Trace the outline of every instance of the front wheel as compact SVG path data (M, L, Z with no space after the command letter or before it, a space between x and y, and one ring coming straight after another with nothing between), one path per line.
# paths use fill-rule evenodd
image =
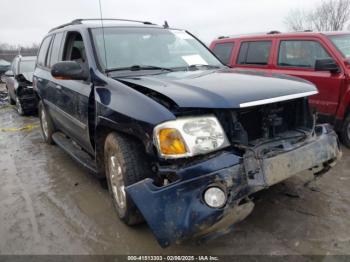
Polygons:
M106 176L109 190L115 208L121 220L122 220L128 225L134 225L143 222L143 218L135 205L126 193L125 188L130 185L135 183L147 177L149 169L145 155L139 143L121 134L113 132L106 137L104 148L104 156Z
M24 111L20 100L18 96L16 96L15 105L16 103L16 109L18 113L20 116L24 116L25 115L25 111Z
M345 119L343 123L343 127L341 133L341 139L343 143L346 147L350 148L350 115L348 115Z

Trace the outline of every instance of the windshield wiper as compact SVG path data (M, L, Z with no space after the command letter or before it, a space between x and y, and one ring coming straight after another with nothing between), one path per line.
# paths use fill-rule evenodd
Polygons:
M127 70L132 71L151 70L155 70L170 71L170 72L174 70L173 69L164 67L161 67L149 65L132 65L134 66L127 67L123 67L107 69L104 71L107 73L117 71L123 71Z

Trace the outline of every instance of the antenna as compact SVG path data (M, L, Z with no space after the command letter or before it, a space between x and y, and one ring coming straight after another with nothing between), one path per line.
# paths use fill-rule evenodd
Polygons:
M101 22L102 29L103 41L104 48L105 64L106 62L105 67L108 68L106 49L105 41L104 26L102 12L101 0L99 0L99 7Z

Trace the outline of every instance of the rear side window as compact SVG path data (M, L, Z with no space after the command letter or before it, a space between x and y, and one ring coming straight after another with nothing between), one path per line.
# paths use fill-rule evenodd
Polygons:
M213 50L213 53L218 57L221 62L227 65L230 63L230 60L234 44L233 42L229 43L220 43L216 44Z
M56 63L62 60L60 56L59 58L61 44L63 36L63 32L55 34L55 37L53 41L50 60L50 67Z
M48 51L50 44L52 36L47 36L43 41L41 45L39 53L38 52L38 57L37 61L38 65L45 67L47 66L47 57Z
M326 59L331 58L327 51L323 48L319 42L311 40L284 40L286 41L281 41L279 49L278 65L281 66L297 67L304 68L314 68L316 60L321 59Z
M255 41L253 42L243 42L241 45L238 57L237 64L242 64L263 65L267 65L270 53L272 42L270 41Z

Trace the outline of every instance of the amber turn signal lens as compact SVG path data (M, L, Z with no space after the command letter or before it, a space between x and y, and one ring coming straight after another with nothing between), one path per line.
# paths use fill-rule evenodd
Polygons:
M161 153L165 155L178 155L187 153L186 147L184 143L181 135L178 130L171 128L164 128L166 129L161 129L159 132L159 144Z

